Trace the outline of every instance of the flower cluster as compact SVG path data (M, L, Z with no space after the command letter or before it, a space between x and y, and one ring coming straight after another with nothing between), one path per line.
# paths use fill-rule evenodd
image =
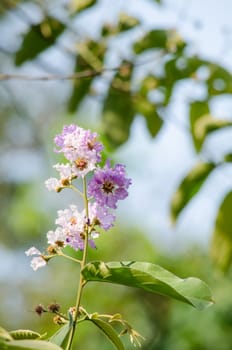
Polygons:
M73 124L64 127L62 133L56 136L54 140L56 147L54 151L57 153L62 153L67 160L66 164L60 163L53 165L59 174L59 178L50 178L44 182L48 190L59 192L65 188L70 188L75 190L80 193L84 200L85 208L80 212L76 205L70 205L68 209L58 210L57 217L55 222L56 226L55 230L50 230L47 234L47 238L49 246L48 251L49 255L44 255L37 249L33 247L26 252L27 256L36 255L32 260L31 265L34 270L46 265L47 261L55 254L59 254L62 248L69 246L76 250L84 250L86 236L90 247L95 247L94 239L98 237L100 228L107 230L113 226L115 220L115 216L111 211L117 208L117 201L124 199L128 196L128 189L131 183L130 179L126 177L125 166L118 163L112 168L108 159L104 167L100 167L101 157L103 146L97 139L97 134ZM73 183L77 179L83 179L83 193L76 188Z

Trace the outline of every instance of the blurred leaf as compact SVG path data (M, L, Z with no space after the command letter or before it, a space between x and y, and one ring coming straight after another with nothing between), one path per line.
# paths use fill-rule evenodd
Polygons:
M147 97L149 92L156 89L159 85L159 81L157 77L153 75L148 75L141 81L140 86L140 90L139 88L140 95L144 96L142 97Z
M50 343L46 341L38 340L13 340L5 343L4 344L4 350L61 350L63 349L54 344Z
M232 162L232 153L229 153L225 155L224 158L224 162Z
M141 96L137 96L135 103L135 107L136 111L137 111L143 115L146 121L147 129L149 130L151 137L155 137L160 130L163 124L163 121L159 115L155 104L146 99Z
M209 108L208 103L207 101L196 101L190 104L190 126L193 140L195 148L197 152L200 150L205 138L204 132L201 131L203 130L199 130L199 125L198 127L197 121L206 115L208 115L210 112Z
M123 344L121 340L116 332L112 326L108 323L98 318L87 318L86 320L90 321L98 327L106 336L112 343L115 347L115 348L119 350L123 350L125 349Z
M42 22L36 25L32 25L27 33L24 37L22 44L18 51L16 53L15 59L15 63L17 66L23 64L25 61L34 59L36 56L53 45L57 39L61 34L64 31L65 27L60 21L53 17L46 17Z
M12 337L9 332L7 332L4 328L0 327L0 342L3 341L7 341L12 340Z
M31 330L20 329L11 331L10 332L11 337L15 340L32 339L38 339L42 336L40 334Z
M173 89L175 85L179 80L188 79L195 79L195 75L197 70L201 65L205 65L205 61L201 60L196 56L190 58L178 55L178 56L174 58L169 60L165 65L165 73L164 77L160 81L160 85L164 86L165 95L165 99L164 104L168 104L172 95Z
M7 11L8 11L17 7L18 5L19 4L27 1L29 0L3 0L5 1L1 1L0 6L0 15L3 15L7 13Z
M212 304L212 297L208 286L202 281L196 278L190 277L191 278L182 279L161 267L160 266L145 262L111 262L105 263L100 261L96 261L87 264L82 271L82 275L86 281L94 281L105 282L140 288L150 292L159 294L176 299L191 305L199 309L203 309Z
M232 93L232 77L231 73L224 68L216 64L209 64L208 66L210 70L210 75L207 81L206 82L208 86L208 91L209 95L216 95L226 93Z
M224 198L219 209L216 220L215 225L211 247L211 255L213 259L220 269L227 271L232 261L232 192L229 192Z
M168 35L168 31L166 30L156 29L158 30L153 30L149 32L144 36L136 42L135 42L133 47L135 54L139 54L149 49L164 49L166 46Z
M199 191L209 175L213 171L215 167L215 163L203 163L201 162L196 165L187 175L182 181L179 186L172 198L171 205L171 216L173 221L175 222L179 215L186 206L190 201Z
M166 53L181 53L186 45L179 33L175 30L158 29L152 30L146 34L140 39L135 42L133 46L133 49L136 54L140 54L147 50L152 49L163 49L165 54Z
M104 56L106 49L105 45L103 43L90 40L87 40L82 46L82 55L81 53L77 56L75 69L73 73L76 73L88 70L98 70L102 69L103 65ZM73 79L73 89L72 94L68 102L68 109L70 113L74 113L78 107L81 102L89 92L90 88L92 82L96 75L94 75L87 78Z
M49 342L50 342L59 346L63 348L65 348L65 347L67 344L68 339L71 328L70 324L65 324L64 326L59 329L56 333L52 335L53 336L49 338Z
M118 72L115 75L111 82L103 107L103 114L102 118L103 124L103 128L104 132L108 139L110 144L113 148L117 147L126 142L129 136L130 132L130 128L134 118L135 113L134 108L131 92L131 78L133 70L133 65L129 62L123 61Z
M91 7L96 4L97 0L71 0L69 7L72 13L78 13L87 9L90 7Z
M121 32L127 31L132 29L141 23L140 22L140 21L136 18L125 13L120 13L118 22L116 25L106 24L102 27L102 36L106 36L119 34Z
M201 149L207 135L213 131L217 131L223 128L227 127L232 126L232 122L227 120L217 119L213 118L210 114L208 103L205 101L194 101L190 106L190 119L192 136L196 151L199 152Z

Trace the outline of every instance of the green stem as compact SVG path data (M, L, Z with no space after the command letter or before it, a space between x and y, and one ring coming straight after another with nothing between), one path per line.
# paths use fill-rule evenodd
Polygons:
M68 259L75 262L80 263L81 263L81 261L72 257L67 255L62 252L59 252L58 255Z
M85 194L81 192L78 188L73 185L70 185L69 188L73 190L79 194L83 199Z
M89 202L87 195L87 188L86 179L84 176L83 181L83 189L84 191L83 196L86 215L86 219L87 223L84 234L85 234L84 247L82 259L80 263L80 271L78 288L75 307L75 311L72 328L71 329L68 342L66 349L67 350L71 350L71 348L76 328L78 316L79 316L79 308L80 306L83 289L84 286L86 282L83 277L81 273L81 271L85 265L86 264L87 256L88 245L89 227L88 225L89 215L88 201Z

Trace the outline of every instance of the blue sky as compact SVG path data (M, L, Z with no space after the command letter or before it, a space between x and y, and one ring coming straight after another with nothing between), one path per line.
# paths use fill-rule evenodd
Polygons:
M171 224L169 218L169 208L170 198L182 177L195 163L197 158L193 149L186 126L186 117L187 113L185 101L194 97L198 99L203 91L192 84L181 83L178 87L172 103L167 112L167 122L156 139L151 139L146 129L143 119L138 117L135 122L132 129L132 139L117 152L118 158L128 166L128 172L133 179L133 186L129 197L120 207L120 215L123 220L132 219L135 225L145 229L153 241L171 250L184 246L192 242L198 242L207 245L210 238L218 205L224 194L232 187L231 172L229 168L214 173L204 187L202 192L184 212L175 228ZM232 4L231 0L223 0L219 2L211 0L163 0L163 6L154 6L153 0L122 0L114 1L114 7L111 0L99 0L99 8L97 16L93 18L88 10L76 23L76 28L87 34L97 35L96 26L101 23L103 19L110 21L116 19L118 13L122 11L138 17L144 22L143 29L139 29L139 33L135 31L135 35L142 34L149 28L157 27L170 28L176 28L187 41L191 43L191 52L224 65L232 70L232 52L230 43L232 39L232 29L231 24ZM67 83L60 83L52 82L31 84L19 82L16 90L18 99L23 99L26 90L29 102L32 93L33 105L29 106L32 116L36 113L43 115L43 95L33 96L42 88L48 91L54 89L62 92L61 103L65 101L69 92ZM16 174L11 169L11 162L7 161L12 156L4 152L4 159L0 160L6 165L1 167L1 172L9 173L21 180L33 179L37 174L44 175L41 171L44 165L40 155L28 153L25 157L14 150L14 159L23 162L33 162L34 167L20 167L23 171ZM219 159L224 150L231 150L231 131L227 130L209 139L205 145L202 157L206 158L210 155L215 159ZM220 100L215 100L211 107L216 117L231 118L232 98L226 97ZM112 65L116 64L121 56L125 55L126 49L126 38L115 44L117 54L109 58ZM8 27L3 25L3 44L14 47L18 42L18 36L13 36ZM21 70L25 72L36 72L34 64L26 64ZM60 66L60 56L56 51L52 58L54 65ZM32 7L30 12L36 20L39 15ZM18 26L25 27L20 19L13 30L18 31ZM92 110L96 107L93 101ZM91 21L91 26L85 26ZM25 129L22 134L26 134Z
M211 237L218 206L226 192L232 188L232 172L229 166L225 167L221 170L215 171L204 186L199 196L196 196L180 217L177 225L173 227L169 218L169 208L170 198L182 177L197 161L186 126L186 106L185 101L195 96L199 98L202 92L192 84L183 83L179 86L173 101L167 113L168 121L157 138L153 141L148 134L143 119L139 117L134 124L131 141L118 152L119 156L128 166L128 170L133 177L134 185L130 196L121 208L121 215L126 219L126 215L131 216L135 225L144 228L153 241L160 246L171 251L178 251L192 243L203 245L207 247ZM230 43L232 39L231 22L232 2L224 0L219 2L207 0L201 1L170 0L163 2L167 5L160 11L152 6L145 7L143 1L127 1L127 7L133 14L144 15L150 26L154 25L167 26L177 28L185 39L191 42L191 52L224 65L230 70L232 66L232 53ZM232 151L231 139L232 133L229 129L212 136L206 142L200 159L206 159L210 157L218 161L225 150ZM228 96L214 101L211 107L215 116L231 119L232 99Z

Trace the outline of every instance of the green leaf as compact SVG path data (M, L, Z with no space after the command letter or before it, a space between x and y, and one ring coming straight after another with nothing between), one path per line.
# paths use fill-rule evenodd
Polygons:
M209 64L208 66L210 70L210 74L209 77L206 82L208 86L208 91L209 95L217 95L227 93L231 94L232 92L232 77L231 73L224 68L216 64Z
M195 148L197 152L200 151L202 144L203 144L205 135L202 131L199 126L199 120L210 113L209 107L207 101L196 101L190 104L190 126L193 140Z
M123 350L125 349L123 344L121 340L116 332L112 326L108 323L98 318L88 318L85 320L90 321L98 327L106 336L112 343L115 347L118 350Z
M224 162L230 162L228 163L232 162L232 153L229 153L225 155L224 158Z
M140 24L140 21L136 18L125 13L120 13L118 22L116 25L108 24L108 23L103 26L102 29L102 36L107 36L119 34L119 33L133 29L135 27Z
M159 81L157 77L153 75L147 75L141 82L139 91L140 95L144 97L148 97L149 92L156 89L159 85Z
M195 56L189 58L184 56L181 54L167 61L164 68L165 72L164 78L160 79L160 85L164 88L165 96L165 100L164 102L166 106L169 102L173 92L174 87L179 80L188 79L195 79L195 75L198 69L203 65L205 65L205 61L202 60Z
M4 343L4 350L62 350L62 348L56 345L46 341L38 340L14 340Z
M11 331L10 332L11 337L15 340L32 339L37 339L41 337L42 336L38 333L31 330L17 329L19 330L15 330Z
M12 340L12 337L9 332L4 329L5 328L0 327L0 341L7 341Z
M69 7L72 13L80 13L80 12L85 10L91 7L96 4L97 1L95 0L72 0L69 5Z
M92 40L88 40L81 45L80 53L76 59L76 63L74 73L78 73L89 70L94 71L100 71L103 66L103 61L106 48L104 44L100 42L96 42ZM96 75L92 75L92 76L84 78L74 79L73 82L73 88L71 96L68 102L68 111L73 114L79 106L82 101L86 96L89 93L92 82Z
M131 78L133 69L133 65L129 62L123 61L118 72L115 75L108 90L108 94L104 102L103 109L103 114L102 118L103 126L103 130L108 140L111 147L115 148L126 142L129 137L130 132L130 128L132 124L135 115L134 106L131 93Z
M171 203L171 216L174 223L179 215L186 206L190 201L199 191L209 175L213 171L215 167L215 163L206 163L200 162L190 171L182 181L179 186L172 198Z
M0 16L4 15L10 12L9 11L9 10L14 9L18 6L18 4L20 5L21 3L29 1L30 0L16 0L12 1L6 1L4 5L4 1L2 7L0 2Z
M143 115L146 121L147 128L150 133L151 137L155 137L160 130L163 124L163 121L160 116L158 112L155 104L151 102L147 99L142 97L143 96L138 96L136 99L135 104L135 108L139 113Z
M70 324L66 324L56 332L48 341L59 346L63 348L65 348L65 347L67 344L68 339L71 328Z
M191 305L199 309L203 309L212 304L212 297L208 286L202 281L196 278L189 277L191 278L182 279L161 267L160 266L145 262L111 262L105 263L100 261L96 261L88 264L83 268L82 273L83 276L86 281L94 281L105 282L140 288L150 292L159 294L176 299Z
M144 36L136 42L134 44L133 49L136 54L139 54L149 49L161 49L166 47L166 45L168 37L168 32L167 30L157 29L158 30L153 30L149 32Z
M214 261L217 265L220 268L224 271L227 271L231 264L232 260L232 214L231 216L232 210L232 192L229 192L224 198L219 209L216 219L215 225L211 247L211 255Z
M205 140L209 133L219 130L223 128L232 126L232 122L227 120L217 119L213 118L210 114L208 103L205 101L194 101L190 106L190 117L191 131L195 148L198 153L200 151Z
M36 25L32 25L28 33L24 37L22 45L16 53L15 59L15 63L17 66L23 64L25 61L34 59L36 56L53 45L57 39L61 34L64 31L65 27L60 21L53 17L46 17L42 22Z

